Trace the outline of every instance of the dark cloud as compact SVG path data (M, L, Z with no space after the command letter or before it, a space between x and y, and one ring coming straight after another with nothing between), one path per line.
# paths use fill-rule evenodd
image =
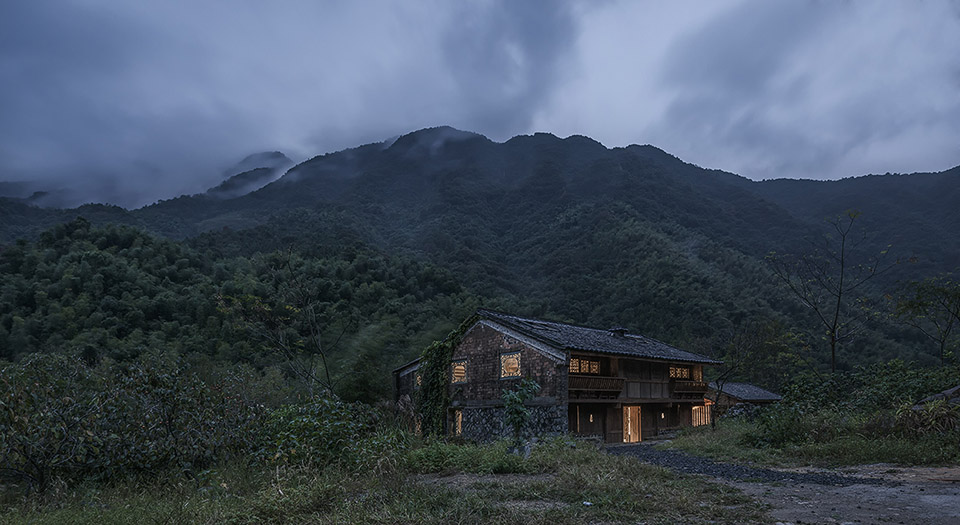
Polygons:
M929 3L915 10L913 4L801 3L747 2L735 7L675 42L667 54L660 76L662 88L674 94L662 119L649 129L684 150L707 150L710 163L756 178L784 177L833 178L875 172L944 169L960 160L960 98L951 94L948 80L954 59L948 49L960 49L960 24L949 18L949 4ZM876 149L895 143L900 158L893 160ZM946 139L947 143L925 143L930 133Z
M220 182L222 169L254 151L280 149L296 159L374 141L422 127L446 124L478 131L500 139L525 131L538 105L555 85L559 62L574 38L575 23L567 6L550 2L404 3L388 2L171 2L144 4L115 1L50 3L4 3L0 31L0 73L3 120L0 127L0 180L41 179L53 187L82 191L81 199L108 200L130 206L205 189Z
M295 160L436 125L450 125L501 140L533 131L589 135L611 145L651 142L689 161L755 176L835 177L873 172L943 169L960 161L960 74L954 52L960 48L960 18L956 2L874 3L727 1L696 3L478 0L465 2L424 1L286 2L191 0L132 2L120 0L66 0L62 2L0 2L0 180L32 180L81 192L81 198L136 205L216 186L226 168L254 151L281 150Z
M576 26L568 4L542 0L538 1L483 3L460 3L454 13L454 20L444 39L444 61L458 89L464 94L469 121L497 138L509 136L530 128L533 116L559 79L563 60L574 41Z

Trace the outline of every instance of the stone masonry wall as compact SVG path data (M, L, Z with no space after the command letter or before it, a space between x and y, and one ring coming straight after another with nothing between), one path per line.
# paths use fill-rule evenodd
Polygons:
M512 437L512 431L504 422L504 409L499 407L490 407L486 408L463 408L462 437L468 440L480 442ZM563 434L567 432L567 415L565 406L554 405L552 406L538 406L528 407L530 414L530 418L527 431L529 435L538 437L552 435Z
M543 353L532 345L484 323L479 322L469 329L453 353L453 361L466 359L466 383L450 384L451 408L462 411L462 438L474 441L488 441L510 436L512 430L505 426L502 398L503 391L516 389L522 379L532 379L540 385L540 391L527 403L530 413L529 434L536 436L565 433L567 429L567 364L565 359L559 361ZM520 351L520 377L510 378L500 378L500 354Z

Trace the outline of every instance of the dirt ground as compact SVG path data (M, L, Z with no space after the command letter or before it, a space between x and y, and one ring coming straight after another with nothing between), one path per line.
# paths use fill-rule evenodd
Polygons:
M817 523L898 524L939 524L960 525L960 467L941 468L903 467L881 464L862 466L831 471L851 476L880 479L900 483L895 486L874 485L828 486L809 484L759 483L717 479L722 482L740 489L770 506L769 515L778 523L786 524ZM828 472L811 468L791 470L801 472Z
M861 524L960 525L960 467L937 468L915 467L898 467L887 463L838 469L799 468L795 469L776 469L791 472L840 474L853 477L871 478L891 482L891 485L857 484L846 486L833 486L779 482L749 482L720 478L709 478L739 489L770 507L768 512L772 523L797 525L804 524ZM552 475L488 475L459 474L451 476L424 475L414 478L418 483L443 485L470 492L477 483L509 483L549 480ZM536 505L548 507L562 504L550 502L511 502L511 504L527 506Z

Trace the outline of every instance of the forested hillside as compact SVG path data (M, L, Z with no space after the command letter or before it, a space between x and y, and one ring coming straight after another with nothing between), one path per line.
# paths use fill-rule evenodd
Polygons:
M123 359L156 348L262 368L277 365L276 351L224 306L224 298L257 298L276 312L291 303L295 289L308 290L338 384L364 383L352 389L370 398L387 394L387 371L451 329L480 304L532 315L596 326L620 325L695 351L714 352L745 322L768 324L793 337L793 353L823 364L826 359L818 325L778 283L763 258L769 253L802 253L831 230L825 219L861 208L855 233L866 237L849 256L857 263L889 248L889 261L904 260L864 289L872 314L864 331L844 345L840 367L898 357L934 363L936 349L915 332L886 318L899 283L953 271L960 263L960 215L956 209L959 169L936 174L870 176L839 181L750 181L732 174L693 166L649 145L609 149L586 137L520 136L503 143L448 128L433 128L381 143L316 157L290 169L283 177L259 190L233 198L221 191L159 202L136 211L94 204L71 210L36 208L16 199L0 199L2 299L0 306L0 355L8 360L33 351L78 351L95 358Z
M361 398L372 401L389 394L389 385L382 380L415 349L443 335L477 303L447 271L403 257L389 257L362 250L349 250L334 257L306 258L292 252L260 254L247 258L212 258L175 241L161 239L125 226L94 227L80 218L42 234L37 242L19 242L0 251L0 359L14 360L33 352L63 352L82 356L88 362L131 359L147 353L175 353L192 359L200 368L232 363L245 363L259 370L272 369L288 375L289 359L279 353L263 329L239 318L222 305L226 301L255 301L274 312L273 322L289 326L288 337L295 342L301 335L294 315L284 313L295 307L310 307L336 388L346 399Z

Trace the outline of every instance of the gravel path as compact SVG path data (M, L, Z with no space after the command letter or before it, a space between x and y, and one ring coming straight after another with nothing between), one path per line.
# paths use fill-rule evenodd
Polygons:
M831 486L874 485L896 486L897 482L872 478L846 476L828 473L795 473L716 462L709 459L695 456L676 450L662 450L646 444L620 445L607 448L609 454L633 456L644 462L671 469L682 473L703 475L740 481L783 482L797 485L812 484Z

